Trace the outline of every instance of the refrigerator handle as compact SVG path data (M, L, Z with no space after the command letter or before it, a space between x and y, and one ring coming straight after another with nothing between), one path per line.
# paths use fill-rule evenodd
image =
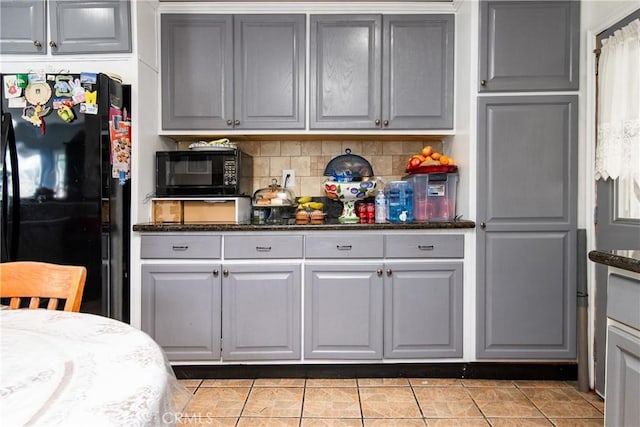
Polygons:
M1 261L11 261L16 260L17 255L20 219L20 192L18 162L17 150L15 136L12 121L12 117L10 113L4 113L2 117L2 151L0 155L2 155L2 211L6 213L2 218L2 244L5 248L8 258ZM7 189L8 176L5 163L7 154L8 154L11 167L12 175L11 183L12 187L12 195L11 212L6 212L9 207L8 187ZM12 229L10 234L7 234L8 228L8 215L11 215L12 223Z

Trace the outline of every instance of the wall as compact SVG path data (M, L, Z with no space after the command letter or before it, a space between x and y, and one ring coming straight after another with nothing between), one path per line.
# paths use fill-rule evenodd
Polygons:
M237 141L238 147L253 156L254 163L253 176L253 191L268 186L275 177L281 185L282 169L294 169L296 178L294 191L297 196L304 195L319 196L323 195L321 184L325 179L323 174L327 163L334 157L345 153L348 147L353 154L359 155L370 161L375 175L382 178L385 182L401 179L405 174L405 165L412 155L419 154L424 146L430 145L437 151L442 152L443 144L441 140L422 139L409 141L368 139L364 140L277 140ZM181 142L178 146L182 149L187 148L189 142Z

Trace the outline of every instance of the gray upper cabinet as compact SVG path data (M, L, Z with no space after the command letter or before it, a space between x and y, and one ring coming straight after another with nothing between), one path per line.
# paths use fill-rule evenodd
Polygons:
M304 15L236 15L234 26L234 45L235 61L234 65L235 89L235 105L234 126L246 129L303 129L305 124L305 70L306 22Z
M453 125L453 106L454 92L453 87L454 65L454 15L383 15L383 60L382 124L384 128L397 129L451 129Z
M261 15L163 14L161 18L162 106L162 128L169 130L181 129L196 130L219 129L304 129L305 15Z
M0 2L0 53L5 54L46 54L47 49L46 30L46 3L41 0L32 1L12 0L4 0Z
M234 265L225 265L223 269L223 305L222 309L223 339L222 360L242 360L299 359L301 354L301 293L300 264L286 265L268 265L261 264L252 266Z
M162 124L163 129L200 129L231 128L233 123L226 124L233 119L233 32L232 15L202 15L166 14L161 16Z
M0 51L4 54L46 54L48 48L52 55L65 54L81 54L124 53L132 51L131 31L130 3L126 0L94 1L62 1L58 0L42 1L20 1L10 0L0 2L2 28L0 32ZM46 36L46 27L47 13L51 32L49 41Z
M311 15L310 37L310 129L424 129L453 127L453 83L454 15Z
M508 1L492 0L480 2L480 42L478 87L480 92L503 91L526 91L577 90L579 86L580 5L578 1Z
M576 259L577 199L577 96L545 96L481 97L478 103L478 222L480 226L477 237L478 276L477 281L477 358L573 359L576 355Z
M219 360L221 353L221 289L220 266L215 264L178 264L168 265L148 264L142 266L142 296L141 305L142 311L141 328L151 336L165 351L169 360Z

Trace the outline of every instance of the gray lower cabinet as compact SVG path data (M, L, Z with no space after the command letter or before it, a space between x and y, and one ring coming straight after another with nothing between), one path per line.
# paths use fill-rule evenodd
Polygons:
M477 281L476 354L479 359L574 359L576 355L576 289L577 179L577 96L553 96L479 97L478 134L478 188Z
M221 281L219 264L143 264L142 269L142 313L141 326L165 351L169 360L187 361L192 360L219 360L221 353L221 320L220 316L221 304Z
M607 332L606 390L605 425L610 426L636 426L640 425L640 383L640 330L634 335L614 326L609 326Z
M332 264L320 263L308 263L305 267L304 314L305 359L381 359L383 355L383 263L341 263L333 262Z
M284 265L263 264L253 265L225 265L223 269L222 290L222 360L273 360L300 359L301 351L301 297L300 262Z
M310 129L418 129L453 128L453 83L454 15L311 15L310 22Z
M167 130L182 129L198 130L215 129L304 129L305 35L305 16L301 14L287 15L269 14L257 15L173 14L161 14L162 128Z
M506 91L526 91L577 90L579 85L580 6L580 1L520 1L482 0L480 4L480 53L478 86L479 92Z
M462 262L440 262L434 263L414 262L412 263L386 263L385 268L386 275L384 283L384 358L412 358L463 357L463 297Z
M47 46L53 55L68 54L127 53L132 51L130 4L128 0L77 1L73 0L28 1L4 0L0 3L0 54L47 54ZM50 28L50 39L47 41L47 17Z

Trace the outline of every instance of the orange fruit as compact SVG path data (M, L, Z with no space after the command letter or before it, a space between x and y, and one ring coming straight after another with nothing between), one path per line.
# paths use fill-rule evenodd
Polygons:
M449 159L446 155L442 155L439 160L441 165L448 165L449 163Z
M448 164L451 165L455 165L455 163L454 158L453 160L450 156L448 159Z
M433 152L433 150L431 146L425 146L422 150L421 154L425 157L430 156Z
M429 156L425 158L424 161L433 161L433 158L430 156Z
M437 152L434 152L431 156L433 160L439 160L441 156L441 154Z

